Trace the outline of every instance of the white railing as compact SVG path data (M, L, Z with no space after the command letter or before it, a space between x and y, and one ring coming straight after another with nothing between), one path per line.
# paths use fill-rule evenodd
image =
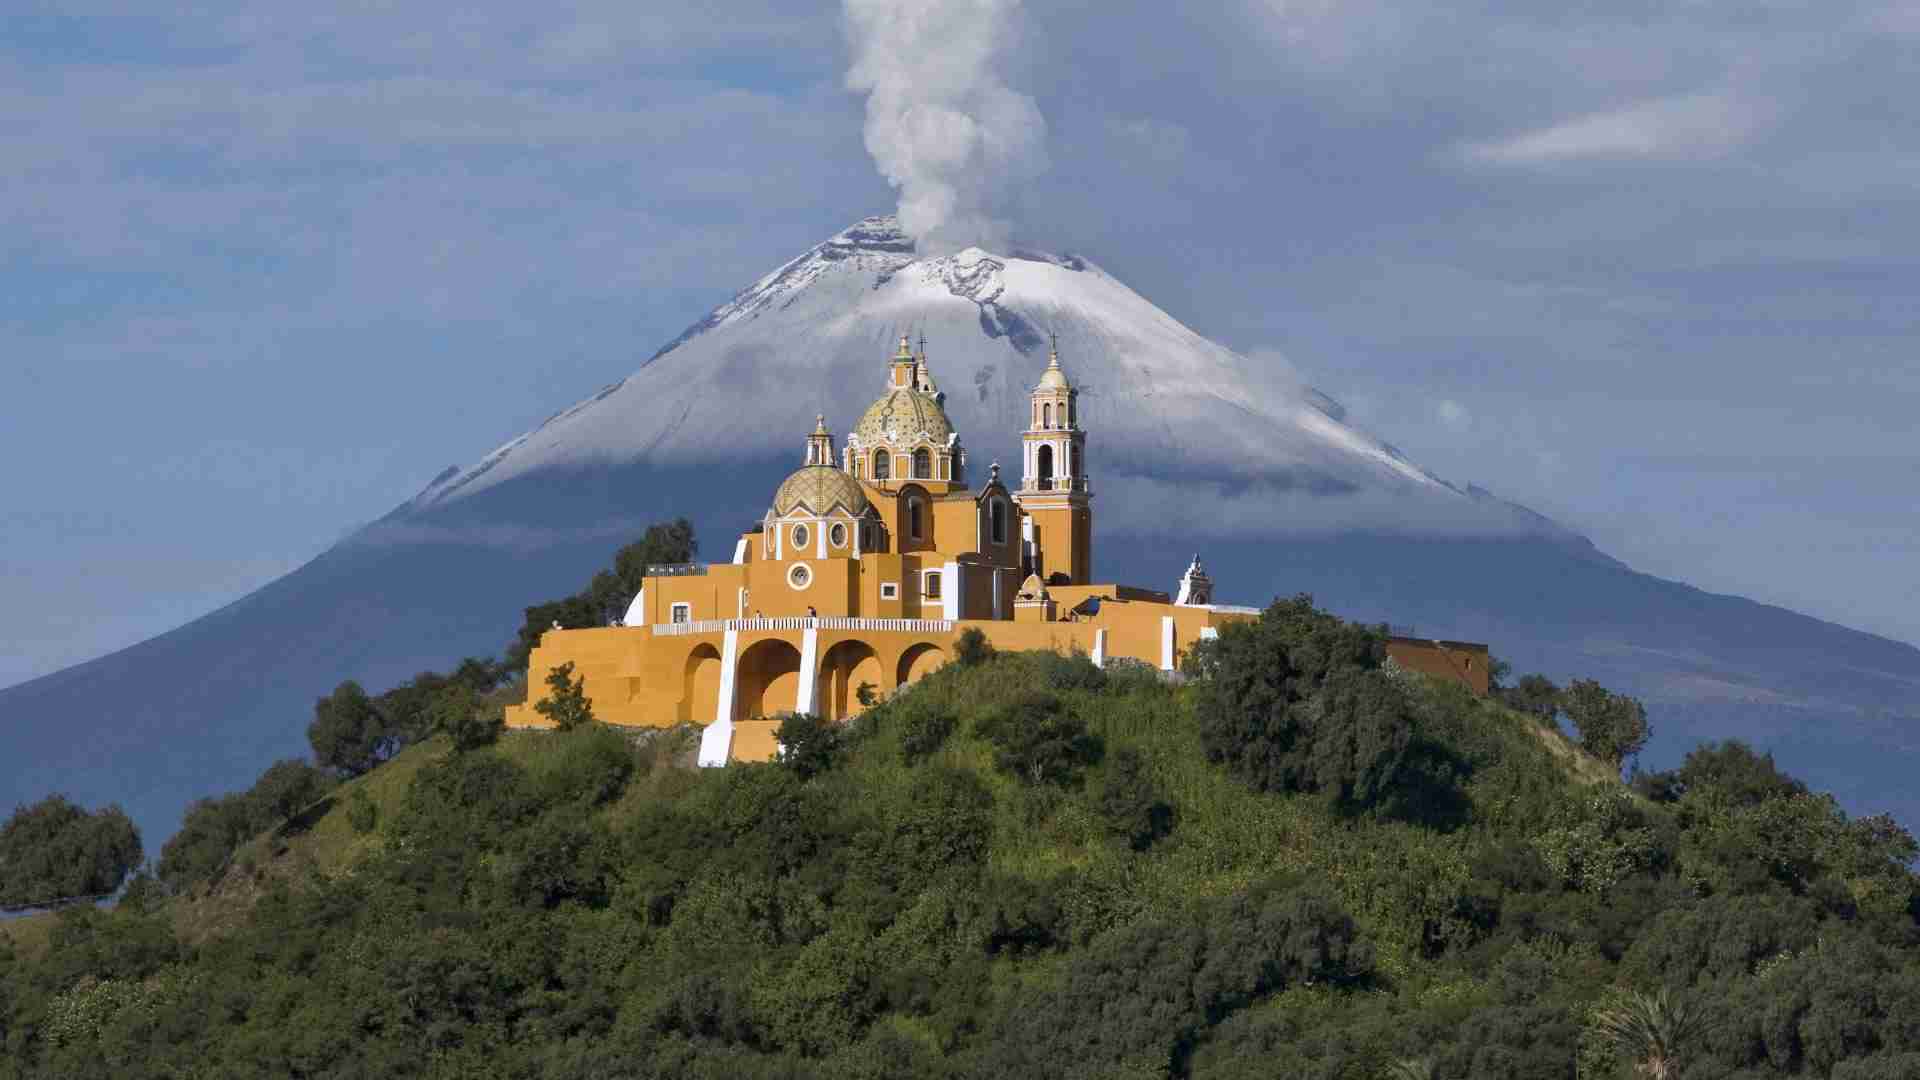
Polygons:
M656 636L677 636L726 632L730 630L742 632L818 629L925 634L951 633L957 624L951 620L860 618L854 617L780 617L741 619L709 620L653 625L651 629Z

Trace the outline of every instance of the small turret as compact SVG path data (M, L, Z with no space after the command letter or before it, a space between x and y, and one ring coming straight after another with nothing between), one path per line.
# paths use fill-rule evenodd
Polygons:
M823 414L816 414L816 428L808 436L804 465L834 465L833 437L825 426Z

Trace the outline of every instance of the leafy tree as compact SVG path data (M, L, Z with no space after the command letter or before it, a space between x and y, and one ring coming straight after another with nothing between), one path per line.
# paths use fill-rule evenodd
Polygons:
M298 759L286 759L275 763L262 773L248 793L251 817L264 825L285 822L321 798L335 783L324 771Z
M534 706L535 710L555 724L561 731L569 731L591 722L595 719L591 709L591 704L584 691L584 681L572 678L574 664L570 661L550 670L545 682L549 689L549 695Z
M1545 676L1538 674L1529 674L1521 677L1513 687L1495 689L1494 696L1511 708L1537 717L1545 723L1552 723L1561 710L1561 689Z
M57 793L31 805L19 806L0 828L0 908L25 906L113 892L142 857L142 844L137 830L123 810L115 804L91 813Z
M995 649L982 630L977 627L968 627L959 634L955 646L954 657L957 664L964 668L976 667L994 659Z
M598 572L578 594L524 608L524 621L502 662L508 671L525 670L532 650L555 623L569 629L607 626L620 619L643 584L647 566L686 563L697 555L698 546L691 523L684 518L649 526L641 538L615 551L610 568Z
M842 752L842 732L839 726L824 717L810 713L792 713L783 719L776 735L781 751L780 763L805 781L832 768Z
M308 731L308 739L317 763L347 777L359 776L388 758L394 749L385 719L359 683L350 680L342 683L328 696L318 699Z
M1644 707L1636 699L1610 692L1596 681L1576 679L1561 694L1561 705L1578 733L1583 748L1617 768L1643 748L1652 732Z
M253 837L282 824L323 796L334 784L333 778L311 765L293 758L272 764L247 791L196 800L188 808L181 829L164 844L154 874L169 891L178 893L194 885L218 881L236 850Z
M434 697L427 711L427 721L431 729L448 735L457 753L474 750L494 743L505 725L501 710L489 707L470 686L455 682L442 688Z
M1085 722L1067 710L1059 696L1043 691L1029 691L989 713L978 725L977 733L995 746L995 767L1029 784L1079 785L1085 767L1098 761L1103 753L1102 740L1088 732Z
M1130 747L1117 751L1110 759L1100 799L1100 812L1109 830L1136 851L1144 851L1173 830L1175 817L1173 806L1153 784L1146 771L1145 762L1137 750Z
M1303 596L1272 604L1257 621L1226 626L1218 638L1199 646L1189 671L1202 677L1195 708L1202 744L1209 759L1225 765L1257 790L1322 793L1332 800L1356 807L1369 805L1388 789L1412 740L1412 715L1402 690L1378 670L1385 643L1381 632L1345 622L1313 607L1311 598Z
M597 573L585 591L599 617L596 625L608 625L621 618L642 586L649 566L682 564L692 561L698 552L698 545L692 524L683 517L670 522L651 524L640 539L622 547L614 555L611 568Z

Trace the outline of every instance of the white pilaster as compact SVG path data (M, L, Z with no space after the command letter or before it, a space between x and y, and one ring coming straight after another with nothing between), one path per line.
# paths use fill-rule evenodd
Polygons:
M802 652L795 711L799 713L816 713L817 654L818 632L817 627L809 626L803 632Z
M745 564L749 541L747 537L743 536L737 540L732 562L736 565Z
M722 668L713 721L703 730L697 763L701 767L723 767L728 763L731 738L733 731L732 715L735 703L738 632L729 628L724 635Z
M943 577L945 586L943 596L944 618L950 621L960 619L963 584L961 577L961 564L954 562L947 562L944 567Z
M816 559L827 559L828 545L827 524L825 519L816 519L815 530L818 534L816 538Z
M1090 659L1094 666L1104 668L1106 652L1107 629L1095 629L1093 649Z
M1161 670L1170 672L1174 670L1175 619L1171 616L1163 616L1161 628Z

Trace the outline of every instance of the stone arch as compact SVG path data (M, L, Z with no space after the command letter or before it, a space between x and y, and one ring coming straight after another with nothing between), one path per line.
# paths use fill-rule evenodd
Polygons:
M917 681L943 665L947 659L945 651L938 645L928 642L921 642L906 648L898 661L896 673L898 685L905 686Z
M798 696L801 655L799 649L785 640L770 638L753 643L744 650L736 664L736 720L773 716L793 710Z
M833 645L822 658L818 682L819 712L830 719L841 720L859 714L864 708L858 702L858 689L862 683L871 683L876 693L885 689L883 669L877 653L871 645L859 640L844 640Z
M706 724L716 720L720 679L723 663L718 649L710 643L702 643L695 646L689 653L683 668L682 693L679 709L679 721Z

